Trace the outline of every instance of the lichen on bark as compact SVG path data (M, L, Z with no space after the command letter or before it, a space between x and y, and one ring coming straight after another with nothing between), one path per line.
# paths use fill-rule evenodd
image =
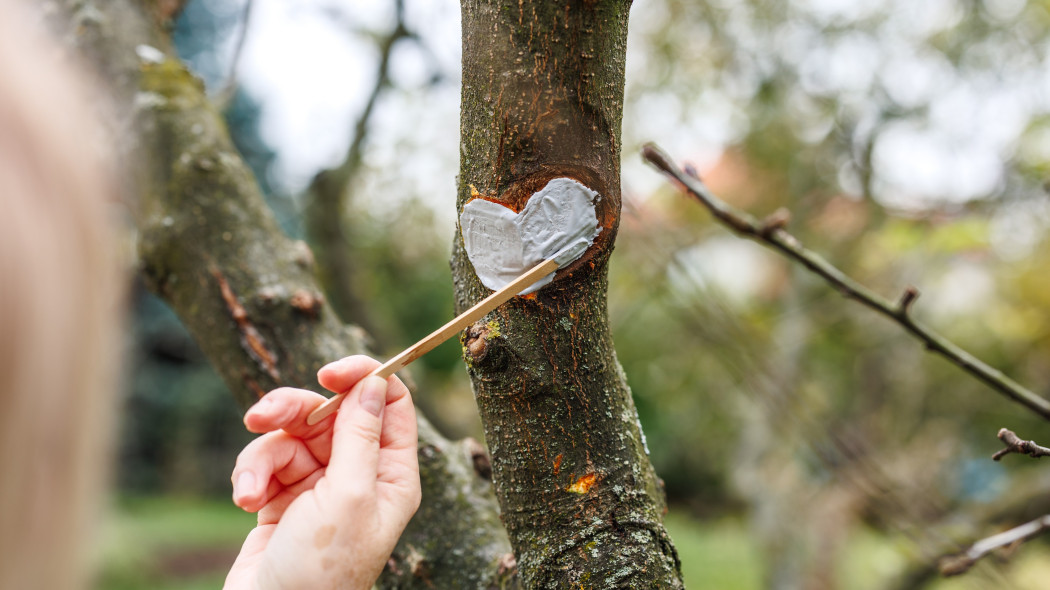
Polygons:
M681 587L680 563L662 523L665 501L647 452L628 385L615 355L607 318L607 264L620 214L619 151L628 7L628 1L517 1L485 2L463 1L463 78L458 208L477 195L517 209L552 177L571 177L601 194L596 213L603 230L586 256L560 272L554 282L532 296L516 298L491 314L500 334L484 334L484 348L468 335L465 354L492 459L492 473L503 516L527 588ZM452 262L458 309L463 310L488 294L471 269L460 236L456 236Z

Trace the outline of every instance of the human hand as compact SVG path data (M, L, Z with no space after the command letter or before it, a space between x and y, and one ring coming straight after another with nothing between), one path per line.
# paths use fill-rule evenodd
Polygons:
M225 590L371 588L420 501L415 410L407 388L398 378L365 377L380 364L367 356L351 356L325 366L317 373L320 384L334 392L350 390L338 413L308 427L307 415L325 399L319 393L283 387L267 394L246 413L243 421L250 432L263 433L239 454L233 474L234 502L246 511L258 513L258 525L249 534L227 578Z

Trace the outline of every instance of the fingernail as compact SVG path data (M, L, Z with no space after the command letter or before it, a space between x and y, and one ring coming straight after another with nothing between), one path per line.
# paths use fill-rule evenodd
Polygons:
M235 493L236 497L241 498L252 495L255 491L256 483L256 477L251 471L245 471L238 476L237 482L235 488Z
M367 411L377 417L381 414L386 402L386 396L387 384L386 380L380 377L371 376L365 378L361 384L360 405Z
M259 412L264 412L270 408L274 401L270 396L264 396L258 401L250 408L252 411Z
M318 370L318 374L319 374L328 370L339 363L339 361L334 361L325 365Z
M243 421L247 427L247 425L252 417L259 417L266 416L271 410L273 404L273 400L267 396L262 398L250 407L243 417Z

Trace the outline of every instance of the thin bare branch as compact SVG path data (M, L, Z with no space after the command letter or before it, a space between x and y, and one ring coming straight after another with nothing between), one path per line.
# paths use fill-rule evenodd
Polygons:
M1050 529L1050 515L1046 515L1004 532L983 539L974 544L967 550L958 554L941 558L939 565L940 572L944 576L955 576L966 572L979 560L997 549L1010 546L1024 542Z
M304 216L307 233L318 258L319 277L330 297L332 306L341 318L359 325L372 335L377 349L384 348L382 334L372 320L358 291L356 265L350 254L353 250L345 223L347 207L347 193L350 185L358 178L373 112L382 94L390 85L390 65L394 47L403 39L415 39L416 35L407 28L403 0L395 0L396 21L389 33L378 42L380 52L375 81L365 106L356 120L351 143L343 160L338 166L324 170L315 175L307 192L309 200Z
M231 59L227 76L222 89L217 93L213 102L220 110L224 111L228 108L236 93L238 86L237 72L248 34L254 0L246 0L241 19L241 24L238 36Z
M180 16L189 0L158 0L153 7L153 15L157 23L164 27L169 27Z
M996 461L1009 454L1024 454L1034 458L1050 456L1050 448L1044 447L1039 445L1033 441L1029 441L1023 440L1012 431L1002 427L997 436L1007 447L995 453L992 458Z
M926 349L940 355L1009 399L1022 405L1046 419L1050 419L1050 402L1019 384L998 370L981 361L941 335L911 317L910 310L919 292L913 287L908 287L896 304L870 290L848 276L819 255L807 249L793 236L783 229L786 224L786 217L775 214L765 221L760 221L744 211L738 210L717 198L696 175L683 172L660 148L650 143L641 149L644 159L677 182L678 186L705 206L718 221L740 235L766 246L799 263L823 279L843 294L898 324L925 345Z
M393 50L399 41L406 39L417 39L416 35L407 28L403 0L395 0L396 21L394 26L387 35L378 42L380 56L377 66L375 83L364 108L355 122L353 139L342 162L338 167L321 172L332 176L335 182L343 192L355 176L361 163L369 126L374 109L381 95L390 85L390 66Z

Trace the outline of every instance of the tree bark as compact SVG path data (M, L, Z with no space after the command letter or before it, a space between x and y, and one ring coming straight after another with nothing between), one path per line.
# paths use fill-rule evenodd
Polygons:
M559 272L556 280L533 296L513 299L467 332L464 352L492 457L493 478L503 517L527 588L682 587L679 559L662 523L665 506L664 494L651 464L628 386L614 351L607 318L607 265L619 219L620 197L619 164L628 1L463 0L463 80L458 208L477 195L520 211L530 196L554 177L571 177L601 194L596 213L603 230L585 257ZM457 306L462 311L489 293L477 279L458 235L452 260Z
M172 13L170 2L66 0L48 3L48 12L59 16L57 26L65 41L96 66L100 78L111 91L122 157L135 163L127 166L139 200L134 204L142 272L151 288L172 306L245 409L267 391L281 385L322 391L315 378L316 369L329 361L364 350L361 330L339 323L316 284L310 248L283 235L266 205L254 178L234 148L220 114L206 98L202 84L175 58L167 31ZM424 501L401 539L378 585L384 588L464 588L517 587L517 576L507 537L499 523L490 485L477 471L477 443L453 443L440 436L421 415L419 452Z

